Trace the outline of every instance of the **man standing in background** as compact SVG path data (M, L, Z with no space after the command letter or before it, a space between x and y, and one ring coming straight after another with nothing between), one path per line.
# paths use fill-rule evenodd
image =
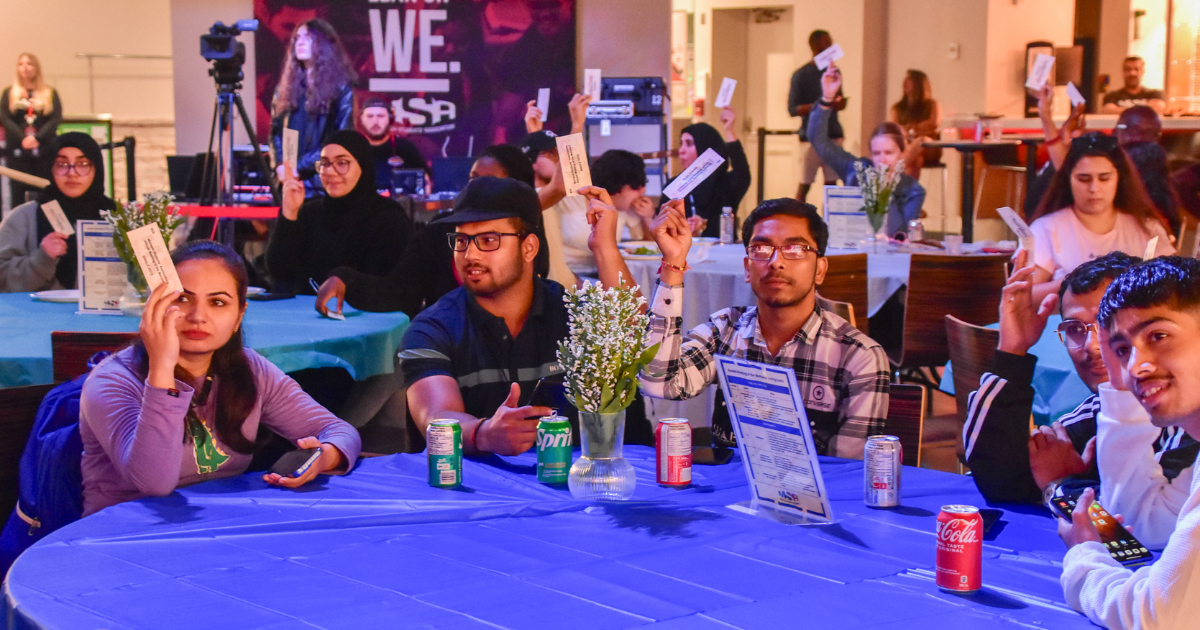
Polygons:
M818 168L822 168L826 184L836 183L837 175L821 161L820 157L807 141L806 129L810 111L822 95L821 79L823 71L818 68L814 59L796 71L791 79L788 101L789 116L802 118L799 130L799 139L802 145L801 150L802 172L797 197L799 201L805 201L808 193L814 182ZM833 103L829 129L829 137L840 146L844 140L844 132L838 118L837 112L845 109L846 100L840 91ZM809 44L814 57L833 45L833 41L829 33L823 30L814 30L809 37Z

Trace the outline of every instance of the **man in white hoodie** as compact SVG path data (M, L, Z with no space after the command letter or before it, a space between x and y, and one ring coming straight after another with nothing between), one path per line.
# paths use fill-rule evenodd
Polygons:
M1161 257L1132 268L1112 282L1101 303L1099 321L1105 351L1119 366L1119 381L1148 413L1152 424L1159 428L1172 426L1200 436L1200 260L1176 257ZM1060 521L1060 534L1068 547L1061 579L1067 601L1094 622L1112 629L1194 628L1200 620L1200 488L1194 475L1188 496L1182 505L1165 550L1155 564L1132 571L1113 560L1086 512L1094 499L1093 489L1083 490L1070 522ZM1135 458L1140 454L1126 451L1126 457Z

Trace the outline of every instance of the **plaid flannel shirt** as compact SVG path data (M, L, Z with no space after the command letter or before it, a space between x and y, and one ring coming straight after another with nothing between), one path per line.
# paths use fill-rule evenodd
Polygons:
M656 355L639 376L642 392L648 396L677 400L692 398L717 381L714 355L724 355L756 362L791 367L795 372L817 449L822 454L861 459L867 437L883 432L888 407L889 363L880 345L836 315L818 307L793 338L781 347L777 356L771 356L759 327L756 307L731 307L713 314L709 321L694 328L685 338L682 332L683 286L669 287L659 282L652 300L649 345L662 342Z

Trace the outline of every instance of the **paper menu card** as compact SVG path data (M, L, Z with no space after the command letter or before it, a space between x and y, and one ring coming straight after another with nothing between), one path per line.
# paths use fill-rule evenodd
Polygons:
M1039 91L1046 85L1055 62L1055 57L1040 52L1035 59L1033 66L1030 70L1025 86L1030 89L1035 91Z
M737 80L726 77L724 78L719 92L714 102L714 106L719 109L729 106L736 88Z
M153 223L127 232L127 237L137 259L140 268L147 282L148 288L152 291L161 284L168 283L168 292L182 291L183 289L168 249L158 225Z
M584 69L584 86L583 93L591 97L592 103L601 99L601 69Z
M1034 250L1034 235L1026 222L1016 211L1009 207L1001 207L996 210L1000 216L1008 226L1018 237L1021 248L1032 254Z
M550 95L550 88L539 88L536 103L536 107L541 111L540 119L543 123L547 120Z
M865 211L860 187L844 186L824 186L824 210L829 233L828 246L835 248L857 248L862 239L872 239L874 232Z
M1085 98L1074 84L1070 82L1069 81L1066 88L1072 107L1087 103Z
M77 270L77 282L80 292L78 314L121 315L119 302L128 285L127 266L120 258L113 240L113 227L105 220L79 220L77 224L78 251Z
M42 210L54 231L69 236L76 234L75 228L71 224L57 200L51 200L41 205Z
M835 43L831 46L814 57L814 61L818 68L823 71L826 70L831 63L841 59L845 55L840 45Z
M299 134L299 130L284 128L282 138L283 162L293 173L297 173Z
M592 185L588 160L585 143L582 134L572 134L564 136L557 136L556 141L558 150L559 162L567 195L579 195L578 190Z
M701 155L663 190L663 194L673 200L684 198L710 175L725 161L717 152L710 148Z

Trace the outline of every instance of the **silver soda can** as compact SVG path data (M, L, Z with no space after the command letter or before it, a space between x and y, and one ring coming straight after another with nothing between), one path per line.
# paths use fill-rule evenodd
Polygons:
M901 499L902 448L898 437L883 435L869 437L864 450L864 501L867 506L884 508L899 507Z

